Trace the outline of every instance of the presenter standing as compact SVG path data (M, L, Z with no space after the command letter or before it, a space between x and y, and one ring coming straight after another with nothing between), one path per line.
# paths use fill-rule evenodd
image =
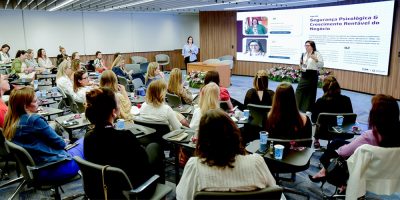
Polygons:
M182 50L182 56L183 54L186 70L187 68L187 63L197 62L198 47L194 44L193 43L193 37L191 36L189 36L187 40L187 44L185 44Z
M324 65L323 59L321 54L317 51L316 46L314 41L309 40L305 42L305 46L306 52L302 54L300 61L300 65L302 73L301 78L296 90L296 99L299 110L303 112L311 111L312 106L315 102L318 82L318 72L319 68L323 67Z

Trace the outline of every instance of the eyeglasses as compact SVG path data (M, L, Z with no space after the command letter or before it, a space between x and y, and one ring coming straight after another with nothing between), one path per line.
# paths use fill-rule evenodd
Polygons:
M303 46L307 47L312 45L307 44Z
M260 45L256 44L254 45L248 45L251 47L255 47Z

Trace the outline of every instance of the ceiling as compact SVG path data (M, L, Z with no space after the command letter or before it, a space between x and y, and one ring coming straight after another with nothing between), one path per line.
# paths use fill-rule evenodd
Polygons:
M342 3L346 0L2 0L0 3L0 9L36 10L49 11L100 11L104 12L115 11L140 12L162 12L185 13L196 13L200 11L212 11L235 10L251 10L264 9L262 10L285 8L303 6L310 6L331 3Z

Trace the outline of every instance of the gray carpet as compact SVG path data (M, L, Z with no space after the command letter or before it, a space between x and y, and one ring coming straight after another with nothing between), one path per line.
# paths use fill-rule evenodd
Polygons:
M318 183L312 183L308 178L308 174L313 174L319 171L318 165L321 152L315 152L311 160L310 168L304 172L296 173L296 182L284 181L281 182L282 185L289 188L306 193L310 196L310 199L322 199L323 195ZM370 101L372 96L365 94L343 90L342 93L350 97L352 101L354 112L358 114L358 122L363 123L367 123L369 110L371 106ZM238 76L232 76L232 86L228 89L232 97L243 104L244 97L247 90L252 87L252 77ZM50 191L36 191L31 189L27 189L17 195L15 199L50 199L52 192ZM63 186L65 193L61 196L64 197L83 193L82 181L81 179ZM166 165L166 176L167 184L175 188L175 172L172 165ZM18 184L15 184L4 188L0 188L0 199L6 199L14 192ZM368 193L367 195L367 199L385 199L389 200L400 199L400 194L389 196L379 196ZM285 193L286 198L295 200L300 199L306 199L303 197L295 194ZM332 194L334 191L334 187L328 184L325 184L323 191L328 194ZM270 81L269 88L273 90L280 84L277 82ZM174 199L175 195L175 189L168 197L167 199ZM15 170L11 170L10 175L11 178L16 177ZM322 96L322 90L318 89L317 97ZM1 185L7 181L0 181ZM295 87L298 85L294 84L292 85ZM283 177L289 175L281 175Z

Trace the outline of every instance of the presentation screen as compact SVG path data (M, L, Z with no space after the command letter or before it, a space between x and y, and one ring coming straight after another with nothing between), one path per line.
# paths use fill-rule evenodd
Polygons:
M237 12L237 60L263 62L282 63L299 65L301 56L305 51L304 45L306 40L311 40L315 41L317 50L321 53L324 60L324 67L361 72L383 75L388 75L394 7L394 1L379 2L323 7L285 10L265 11Z

